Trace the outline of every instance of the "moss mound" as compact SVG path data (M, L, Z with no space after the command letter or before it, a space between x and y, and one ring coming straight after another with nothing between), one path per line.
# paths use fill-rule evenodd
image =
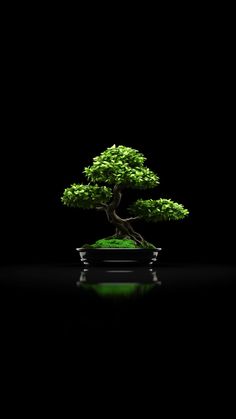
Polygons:
M90 246L93 248L138 248L137 244L133 240L129 239L118 239L112 238L114 239L102 239L98 240L93 244Z
M94 243L90 245L91 244L86 244L82 246L82 247L86 249L103 248L138 248L155 249L156 247L152 244L148 242L145 241L143 246L142 247L137 245L134 240L130 239L126 239L108 238L104 238L99 240L98 240Z

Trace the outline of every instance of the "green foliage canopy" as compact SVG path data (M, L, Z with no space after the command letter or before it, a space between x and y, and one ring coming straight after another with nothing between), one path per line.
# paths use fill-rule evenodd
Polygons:
M151 199L147 200L139 199L135 202L129 207L129 211L132 215L140 217L144 219L148 222L154 222L170 220L179 220L185 218L189 213L189 211L183 207L183 205L175 202L169 199L164 199L162 198L158 200L153 200Z
M73 184L68 188L66 188L61 199L65 206L87 209L92 209L100 207L107 209L115 195L115 188L112 192L112 186L116 185L122 188L146 189L156 187L159 183L159 178L154 172L144 165L146 159L142 153L130 147L112 145L114 146L108 148L98 156L93 158L93 164L85 168L84 172L89 184ZM128 208L132 216L141 218L148 222L154 222L170 220L179 220L184 218L190 213L184 206L169 199L162 198L157 200L150 199L148 200L139 199ZM111 211L115 209L110 204Z
M155 173L144 165L146 158L139 151L129 147L121 146L117 147L114 145L103 152L98 156L93 159L93 164L85 168L84 171L85 175L90 182L99 183L103 183L111 185L115 185L116 184L127 188L142 189L155 188L159 183L159 178Z
M76 184L72 184L70 188L66 188L61 199L64 204L70 207L73 207L87 209L93 209L102 204L109 202L112 196L112 192L110 188L105 186L92 185Z

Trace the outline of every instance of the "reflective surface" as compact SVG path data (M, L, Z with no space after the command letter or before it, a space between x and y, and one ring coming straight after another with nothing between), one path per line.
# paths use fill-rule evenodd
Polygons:
M158 339L159 344L176 348L180 338L188 345L189 339L207 342L212 336L215 340L234 340L234 334L236 310L235 298L236 268L232 266L208 265L180 265L125 269L82 268L77 265L41 265L6 267L0 269L0 324L2 341L4 345L10 344L13 349L22 342L33 341L37 344L57 342L60 346L63 342L70 342L85 347L92 338L97 340L92 346L102 344L101 339L122 339L141 340L146 343L149 339Z

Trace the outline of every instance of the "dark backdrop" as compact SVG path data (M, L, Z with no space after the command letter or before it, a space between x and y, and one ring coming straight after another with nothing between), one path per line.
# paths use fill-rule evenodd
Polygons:
M27 116L20 111L12 133L15 139L20 131L21 133L17 143L9 142L6 155L7 163L4 174L5 178L2 191L2 254L9 262L56 261L77 260L75 248L83 244L113 233L113 229L107 222L105 214L91 210L87 211L63 207L60 201L64 188L75 182L86 181L82 173L84 166L91 163L92 158L114 143L137 148L146 155L148 166L160 175L160 186L156 189L142 192L125 190L120 212L125 215L125 208L131 201L140 197L153 198L168 197L184 204L191 211L188 219L182 221L158 224L147 224L143 222L137 222L136 226L148 240L163 248L162 261L230 261L234 257L233 246L230 240L234 228L233 191L231 168L231 157L227 142L227 135L222 116L214 108L210 111L200 99L190 98L186 100L184 88L180 94L178 102L173 109L172 104L167 104L165 109L151 101L150 92L127 105L125 99L119 101L119 108L112 109L114 100L110 104L98 103L96 109L80 110L76 114L70 106L65 106L66 98L62 98L60 104L54 102L49 106L46 102L42 110L36 105L34 110L27 108ZM46 112L50 113L50 119L46 119Z
M97 38L94 33L84 32L82 37L73 38L73 25L66 37L58 33L57 40L50 31L26 32L23 27L19 36L9 34L4 65L5 72L3 80L4 92L3 129L1 160L1 220L2 224L1 245L1 262L66 261L77 260L75 248L86 242L108 235L113 232L102 213L64 208L59 201L64 189L74 182L84 181L82 173L84 166L90 164L93 157L115 143L137 148L146 155L148 166L159 174L161 183L157 189L143 193L125 192L122 210L124 214L125 204L140 196L156 198L167 197L182 203L190 210L190 217L182 222L156 225L152 224L137 223L137 228L151 241L163 248L162 261L233 261L234 251L229 239L235 226L233 205L234 183L234 154L232 150L232 110L230 106L231 86L230 82L231 62L230 43L223 42L220 31L202 19L200 31L197 19L182 26L174 19L171 25L158 26L157 34L151 24L145 35L140 31L135 32L135 42L131 32L122 37L120 30L111 38L101 29Z
M138 394L148 387L150 405L150 381L140 379L143 371L155 378L155 402L162 389L169 398L170 390L182 389L178 405L189 400L179 378L187 383L190 394L195 397L193 408L217 386L213 401L221 402L223 392L232 381L226 374L232 370L235 348L232 332L235 328L234 279L235 269L220 267L218 263L235 263L235 205L235 166L232 81L234 49L231 44L233 26L229 23L230 10L223 16L222 5L208 8L194 5L194 11L185 6L168 4L166 13L141 9L141 16L135 16L138 7L133 7L131 13L118 7L108 15L99 2L100 17L91 5L87 14L69 12L69 16L58 17L59 8L43 10L38 23L39 9L34 13L20 5L24 18L12 7L8 18L3 14L6 27L2 29L1 99L1 205L0 263L9 265L1 270L0 315L1 321L1 349L5 349L6 356L1 357L6 367L11 399L15 381L10 368L15 363L22 367L17 394L22 386L22 377L26 378L26 365L35 376L35 367L43 358L42 347L49 364L38 393L31 384L32 391L41 396L46 383L50 383L49 399L54 387L48 377L54 359L58 375L64 363L68 371L79 370L75 377L89 395L91 390L108 389L107 383L117 381L119 361L124 362L122 366L122 388L126 378L137 377ZM184 204L190 211L190 217L182 222L157 225L136 224L147 239L163 248L158 267L164 285L140 301L113 303L83 294L75 285L79 272L75 248L112 232L103 214L70 209L62 206L60 200L64 187L83 180L82 171L95 155L114 143L135 147L146 155L148 165L161 176L159 189L139 194L145 197L169 197ZM112 372L104 387L101 382L106 364ZM126 203L140 195L129 191L124 196L123 214ZM101 366L100 374L90 373L95 363ZM81 378L82 365L86 368L87 386ZM197 382L196 377L201 380L196 392L191 384ZM202 262L214 263L214 268L202 266ZM39 266L41 262L53 263L52 267ZM184 267L176 268L176 262L183 262ZM60 383L64 391L68 379ZM195 262L189 269L184 264L188 262ZM73 368L67 368L70 359ZM99 334L92 332L97 326ZM220 372L225 374L220 382ZM185 367L188 375L182 375ZM104 350L105 358L99 355ZM94 381L98 376L99 386Z

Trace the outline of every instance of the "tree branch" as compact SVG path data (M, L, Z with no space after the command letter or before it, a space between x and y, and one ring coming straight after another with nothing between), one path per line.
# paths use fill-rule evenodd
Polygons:
M132 221L133 221L143 218L141 216L137 216L135 217L125 218L124 221L129 221L127 222Z
M103 203L101 203L95 208L98 210L102 210L106 211L108 207L108 205Z

